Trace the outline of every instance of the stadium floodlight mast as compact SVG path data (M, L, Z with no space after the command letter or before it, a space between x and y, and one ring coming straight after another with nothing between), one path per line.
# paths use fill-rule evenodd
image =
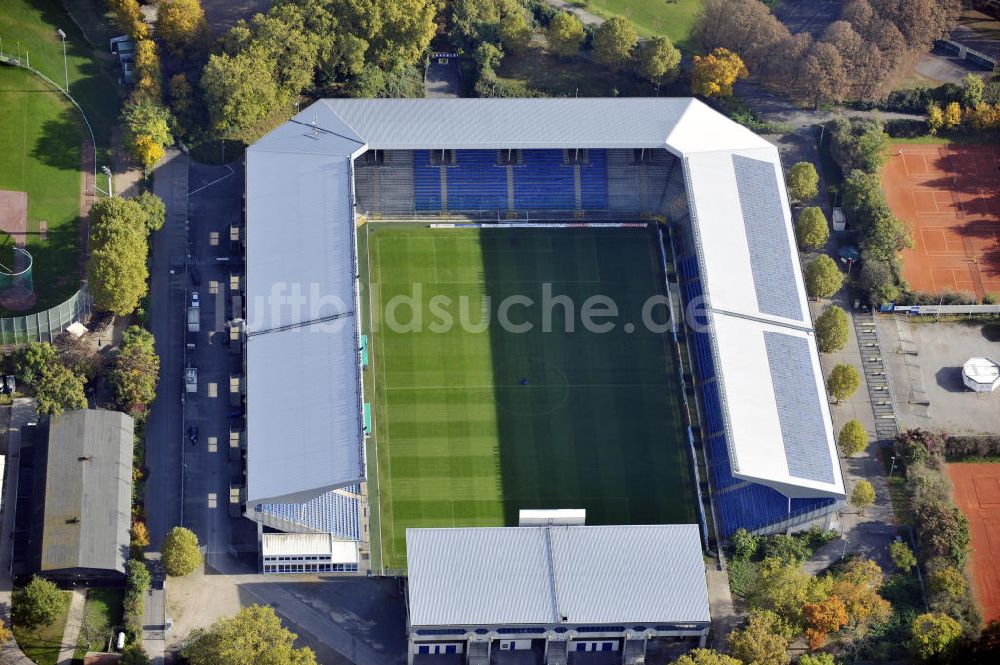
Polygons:
M56 34L61 38L63 47L64 63L64 78L65 82L64 86L64 90L68 93L68 70L66 50L66 39L67 35L62 29L57 28Z

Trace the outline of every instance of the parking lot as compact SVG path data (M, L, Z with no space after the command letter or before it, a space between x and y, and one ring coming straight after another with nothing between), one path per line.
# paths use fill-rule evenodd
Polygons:
M972 356L986 356L996 359L1000 354L1000 323L936 322L930 317L911 320L902 315L879 317L879 330L882 340L884 356L890 367L895 396L897 415L901 428L921 428L945 431L950 434L982 434L1000 432L1000 392L977 394L965 388L962 379L962 364Z

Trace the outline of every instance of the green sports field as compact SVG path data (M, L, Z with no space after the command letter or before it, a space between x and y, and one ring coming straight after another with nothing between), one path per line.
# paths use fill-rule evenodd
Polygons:
M405 528L409 527L515 525L521 508L585 508L588 524L696 522L696 501L683 429L678 381L667 334L652 332L642 325L642 308L648 298L662 294L662 279L654 229L431 229L423 225L367 224L358 231L363 270L369 282L362 291L373 358L365 377L367 395L374 408L374 435L369 448L370 492L379 509L372 517L374 564L396 571L405 567ZM618 317L593 319L614 324L610 333L584 330L580 313L588 297L605 295L617 304ZM573 331L568 333L564 306L543 306L543 284L551 285L550 297L567 296L574 302ZM505 330L498 315L512 296L523 298L507 311L510 324L533 324L532 331ZM652 310L655 321L666 321L666 305L659 304ZM400 295L414 298L416 309L399 300ZM492 315L487 328L480 326L486 309Z

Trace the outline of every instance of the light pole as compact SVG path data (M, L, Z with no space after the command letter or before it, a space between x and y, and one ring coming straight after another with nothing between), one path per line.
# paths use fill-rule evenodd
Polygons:
M891 463L890 472L888 477L891 478L893 474L895 464L896 456L894 455L892 456L891 457Z
M109 183L109 187L108 192L110 197L114 197L114 193L113 180L111 169L106 165L102 166L102 170L108 178Z
M60 29L57 29L57 35L61 38L63 47L64 63L64 80L65 82L64 89L68 94L68 69L66 51L66 33Z

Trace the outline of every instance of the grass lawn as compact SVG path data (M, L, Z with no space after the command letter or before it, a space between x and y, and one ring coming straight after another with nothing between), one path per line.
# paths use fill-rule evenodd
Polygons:
M660 35L667 37L678 46L688 49L690 34L702 5L702 0L571 0L571 4L585 8L589 12L605 17L617 15L624 16L631 20L640 36L645 37Z
M43 82L23 70L1 67L0 72L0 108L4 109L5 122L0 123L0 189L28 192L28 249L33 255L33 278L38 311L65 301L79 286L79 219L81 184L81 146L84 136L77 112L63 96L53 91ZM47 239L43 241L37 234L40 220L48 221Z
M585 508L588 524L690 523L696 521L696 502L681 414L679 386L666 335L649 331L642 323L642 309L648 298L661 294L662 278L652 230L566 229L432 229L416 225L369 224L362 228L370 266L362 302L370 302L369 342L374 352L367 379L374 382L374 409L381 560L390 570L405 568L405 528L516 525L519 508ZM586 299L598 294L611 297L620 312L610 332L586 331L580 315ZM417 289L422 322L419 332L392 327L393 299ZM510 296L528 296L536 305L510 308L510 321L534 324L529 332L501 327L502 303ZM568 318L562 306L544 307L543 284L550 285L550 297L569 296L577 315ZM452 314L455 325L443 331L433 297ZM394 320L406 324L410 310L396 307ZM493 319L477 329L484 316L484 295ZM655 305L654 319L665 319L666 305ZM576 330L567 332L567 317Z
M617 95L622 96L652 96L655 91L655 87L627 72L616 72L604 66L582 57L561 59L538 48L530 48L523 53L506 55L502 60L497 76L505 83L522 82L531 88L552 96L604 97ZM670 94L663 87L660 94Z
M64 605L62 610L51 625L39 627L33 630L29 630L15 625L13 630L16 641L25 655L39 665L55 665L61 647L70 601L70 592L64 592Z
M108 644L108 640L114 627L122 625L123 611L123 597L124 593L123 589L101 588L87 589L84 611L84 619L78 644L74 659L82 661L88 652L95 651L106 651Z
M106 150L110 144L110 130L116 124L120 106L120 92L117 82L117 63L113 60L106 43L99 43L93 48L66 12L60 0L0 0L0 37L4 54L17 56L18 43L23 58L26 50L31 66L40 71L60 86L64 85L63 44L55 30L62 29L66 34L66 61L71 92L84 109L93 127L99 146Z

